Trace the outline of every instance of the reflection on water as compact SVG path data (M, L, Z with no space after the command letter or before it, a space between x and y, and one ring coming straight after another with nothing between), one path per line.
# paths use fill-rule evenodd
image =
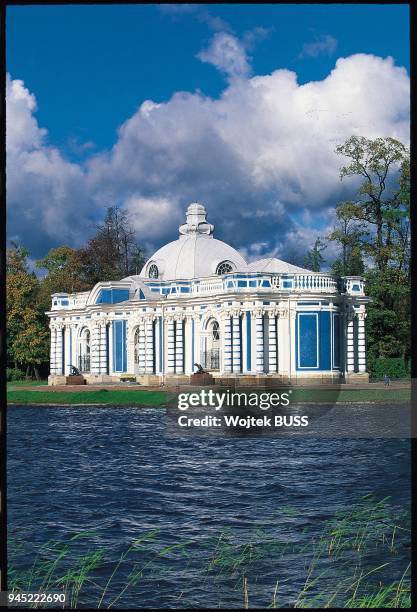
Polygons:
M10 407L8 417L8 516L10 537L25 541L21 550L11 550L14 566L21 569L30 564L28 552L48 541L68 542L71 536L87 529L95 532L76 541L77 554L100 548L106 549L96 571L98 579L111 573L114 563L133 541L147 532L149 540L132 551L147 568L120 597L114 607L196 607L222 606L242 607L245 591L241 578L246 578L250 606L270 605L277 589L279 607L291 605L302 590L313 552L310 543L317 540L328 522L339 510L347 511L364 495L372 493L376 499L390 497L386 511L399 519L410 503L409 440L232 438L220 439L166 437L162 410L102 407ZM383 530L388 518L381 516L378 524L380 545L368 554L364 564L375 567L389 560L389 575L393 579L406 567L408 532L396 532L396 555L389 559ZM114 597L122 591L133 566L122 563L105 596ZM87 584L77 603L81 606L98 603L93 586ZM325 557L320 562L330 578L335 557Z

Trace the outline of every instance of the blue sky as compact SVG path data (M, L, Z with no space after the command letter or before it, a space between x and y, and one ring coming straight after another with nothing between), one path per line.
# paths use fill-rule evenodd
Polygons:
M7 8L7 68L12 80L21 80L23 89L9 94L9 116L15 111L27 135L31 133L35 142L18 144L38 153L30 168L33 190L9 180L9 234L29 243L35 257L59 242L82 242L107 205L116 202L133 214L139 238L151 248L176 235L176 226L187 203L185 197L206 198L211 217L228 207L223 224L216 220L221 237L232 238L248 257L274 252L284 257L286 244L296 243L304 226L306 240L312 242L314 231L327 228L329 208L345 188L330 189L324 170L323 196L319 204L320 185L313 185L311 200L300 180L274 167L272 144L268 140L269 126L261 125L267 113L282 114L282 126L270 125L290 148L282 132L292 107L285 104L292 91L298 100L305 93L299 86L308 85L310 101L315 82L324 84L340 58L356 58L339 70L342 79L351 79L353 91L358 82L368 83L380 69L387 77L381 79L381 96L393 86L401 68L409 69L408 5L191 5L171 6L144 5L74 6L15 6ZM382 135L401 135L397 117L404 121L405 106L398 100L390 100L391 115L376 107L374 130L386 130ZM232 102L242 96L243 101L255 77L268 77L269 94L256 107ZM192 135L169 134L187 115L198 124L198 147L203 159L196 159ZM333 91L327 108L309 107L313 141L323 112L329 114L336 95ZM155 172L154 180L134 180L128 165L138 163L138 177L157 148L153 165L146 168L146 177ZM363 111L354 99L338 116L355 115L354 130ZM239 122L253 121L253 130L240 145ZM288 70L297 74L296 87L270 77L278 72L285 81ZM321 88L318 100L325 100L331 87L342 87L335 71L332 84ZM32 226L38 207L43 224L36 239L33 235ZM161 106L152 110L153 121L141 106L147 99ZM77 234L74 230L70 201L79 207ZM259 149L257 161L241 154L245 147ZM224 171L214 169L212 159L224 154ZM164 185L162 157L168 159L169 185ZM259 219L259 231L254 232L248 219L252 213ZM220 112L229 117L215 137ZM30 200L38 188L46 204ZM259 118L257 114L272 95L275 107L266 106ZM63 213L60 232L55 228L60 209ZM150 223L156 218L160 220L160 232ZM39 160L40 154L46 155L48 169ZM391 56L395 63L389 68L386 57ZM294 144L294 164L300 166ZM15 164L23 163L20 149ZM348 134L347 126L335 133ZM245 107L248 114L237 119ZM373 57L384 63L370 63Z

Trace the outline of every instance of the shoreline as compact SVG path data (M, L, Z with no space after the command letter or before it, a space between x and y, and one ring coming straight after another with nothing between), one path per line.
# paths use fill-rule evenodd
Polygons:
M7 404L17 406L79 406L95 406L168 408L174 404L179 393L191 393L201 390L201 387L186 386L167 388L145 388L100 386L99 388L73 386L64 390L54 387L48 387L44 385L28 386L10 384L7 393ZM406 403L411 402L411 383L392 386L387 388L377 384L372 387L368 386L346 387L293 387L289 388L292 394L292 404L318 404L325 405L346 404L365 405L369 404ZM283 387L275 389L271 388L218 388L214 392L224 393L228 390L234 393L258 394L265 393L271 394L283 391Z

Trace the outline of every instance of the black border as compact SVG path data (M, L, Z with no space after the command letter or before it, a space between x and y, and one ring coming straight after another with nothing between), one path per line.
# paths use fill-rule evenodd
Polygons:
M45 5L63 5L152 4L171 4L171 2L163 2L124 0L98 0L7 0L1 3L0 16L0 58L1 66L0 75L2 92L0 111L1 126L0 131L1 144L0 149L0 238L1 242L0 253L1 282L0 293L0 401L1 408L0 421L0 553L0 591L7 591L7 481L6 474L7 470L6 367L6 287L5 283L6 257L6 138L5 115L6 111L5 94L6 72L6 6ZM411 1L397 0L368 0L362 3L357 0L298 2L294 0L286 0L278 2L272 0L260 2L259 4L333 4L408 5L410 9L410 35L411 133L410 137L411 155L411 202L410 206L411 240L411 351L412 407L414 407L417 394L417 238L414 230L417 226L417 206L412 206L417 200L417 184L414 178L417 166L417 158L415 150L416 136L416 124L414 120L414 107L416 103L414 70L417 63L416 59L417 47L415 32L417 32L417 4ZM413 437L411 441L411 514L412 536L417 535L417 487L415 483L417 479L417 439ZM412 605L417 606L417 596L415 586L417 582L417 545L412 537L411 555L412 563L411 567L412 587L411 599ZM249 0L224 2L214 0L210 2L174 2L178 4L245 4L254 5L258 3ZM412 432L417 432L417 416L412 409Z

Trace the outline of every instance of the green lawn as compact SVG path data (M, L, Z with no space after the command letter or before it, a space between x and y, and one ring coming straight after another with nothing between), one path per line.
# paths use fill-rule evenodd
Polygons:
M73 392L67 391L35 391L18 388L24 383L9 383L7 395L9 404L85 404L158 406L170 404L175 405L176 393L158 390L153 391L129 389L123 390L97 390ZM366 402L410 402L411 390L406 388L386 389L322 389L292 388L291 393L291 403L318 403L353 402L357 403ZM241 393L252 393L253 389L244 390L235 391ZM277 390L270 389L268 393L277 392L282 393L285 389ZM264 393L267 391L258 389L257 393Z
M7 382L7 389L8 391L13 390L16 388L30 386L39 386L48 385L47 380L35 381L37 380L22 380L20 381L13 381Z
M379 402L383 401L396 402L405 402L410 401L412 391L408 388L384 389L325 389L314 389L292 388L291 402L333 402L337 401L342 403L345 402Z
M81 392L50 391L38 391L12 390L7 393L8 404L93 404L116 405L140 405L153 406L164 405L168 399L168 395L173 395L160 391L114 390L80 391Z

